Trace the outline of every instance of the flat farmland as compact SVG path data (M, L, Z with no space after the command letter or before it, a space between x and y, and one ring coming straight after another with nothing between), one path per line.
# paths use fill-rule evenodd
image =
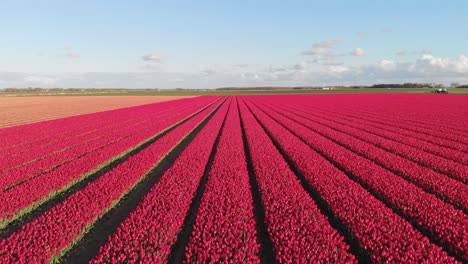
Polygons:
M98 112L0 129L0 263L338 263L468 263L468 96L428 94L323 94L317 95L275 95L201 96Z
M166 101L189 97L191 96L37 96L27 97L23 96L19 97L4 97L0 96L0 127L5 127L34 122L90 113L121 108Z

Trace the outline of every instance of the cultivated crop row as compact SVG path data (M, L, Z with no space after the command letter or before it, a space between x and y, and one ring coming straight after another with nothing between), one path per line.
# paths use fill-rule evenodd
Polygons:
M47 121L2 129L2 135L5 135L0 140L0 150L8 150L10 152L17 148L24 150L24 147L35 147L44 145L49 145L57 140L72 137L80 136L81 134L91 132L101 127L125 120L136 118L141 114L145 115L152 112L163 112L167 109L181 107L187 104L193 104L199 102L200 98L193 98L140 106L136 107L120 109L70 117L56 120ZM209 97L207 97L201 100L209 100Z
M301 113L297 113L291 114L290 108L285 111L279 110L293 120L298 122L318 133L323 136L330 139L356 153L403 177L404 178L429 192L434 193L450 203L462 208L468 212L468 186L465 184L434 171L409 160L401 157L360 139L351 135L355 135L347 132L347 127L330 121L334 119L311 118Z
M455 209L452 205L446 204L435 196L426 192L387 170L339 145L308 129L301 124L285 117L288 113L279 114L271 110L261 107L279 122L295 132L295 134L323 155L334 162L345 171L349 173L361 184L387 204L399 211L401 215L407 218L424 232L430 234L432 238L451 251L454 255L459 255L464 259L468 259L468 217L460 210Z
M160 118L164 119L168 115L185 109L189 109L196 106L195 104L187 106L168 106L168 109L149 109L142 111L136 116L132 113L121 113L119 116L115 117L109 113L106 115L100 114L101 120L92 120L94 127L86 127L87 122L83 122L83 127L79 127L60 135L51 133L51 136L42 139L38 141L34 140L28 143L19 145L13 148L8 148L8 155L5 154L0 161L0 165L3 169L2 172L8 171L8 168L14 168L48 157L61 155L62 152L87 143L89 141L94 141L99 139L104 140L115 131L117 132L121 129L139 125L145 122L157 121ZM112 123L107 123L110 118ZM196 102L199 104L202 102Z
M306 100L296 97L292 97L289 101L297 107L304 109L310 108L317 109L326 113L336 114L342 117L353 118L353 121L366 121L373 125L383 126L391 130L400 134L407 135L436 144L447 147L466 152L468 151L468 146L463 143L455 141L450 139L453 132L453 130L446 133L440 133L440 130L446 128L446 127L440 125L440 121L444 118L439 118L435 121L431 123L431 128L423 130L418 130L418 127L413 120L412 122L407 124L401 121L401 115L398 119L392 118L395 113L388 114L384 115L383 113L379 112L375 115L376 110L368 111L364 113L359 111L360 108L369 109L368 106L358 108L340 107L335 105L336 103L326 101L318 104L310 105ZM418 104L413 107L412 111L409 109L404 114L419 111L422 106ZM382 99L374 98L379 104L386 104ZM459 118L457 119L452 119L451 123L456 123L460 122ZM363 102L358 100L358 101L354 103L358 105ZM271 100L272 102L279 103L277 100ZM440 113L437 110L437 117ZM420 116L418 120L423 120ZM331 104L335 107L330 107Z
M253 200L249 182L249 178L243 144L239 113L238 113L236 102L229 110L219 141L214 159L209 172L208 177L190 237L185 250L185 262L190 263L224 262L237 263L259 263L258 253L259 247L256 241L256 232L253 208Z
M74 193L64 201L58 204L31 222L25 225L18 231L0 242L0 258L2 262L11 262L17 260L24 262L41 262L50 260L54 261L60 258L76 240L79 240L88 229L92 228L94 222L115 206L122 197L147 176L158 162L179 142L212 111L215 109L216 105L212 105L203 111L166 134L150 145L110 170L82 189Z
M317 191L328 206L334 215L336 215L351 232L353 239L357 240L361 249L365 252L369 259L375 262L395 261L407 263L425 259L430 262L455 261L440 248L430 243L429 239L413 228L412 225L396 214L377 199L373 195L334 166L307 145L291 132L254 105L248 104L256 116L291 161L304 176L309 185ZM359 170L363 170L361 162L352 161L352 166ZM290 121L285 127L294 128L298 125ZM310 134L303 127L298 133L305 135Z
M101 129L97 132L99 136L90 135L90 138L73 138L62 142L66 147L59 150L54 149L57 144L40 149L41 155L45 155L38 158L33 154L38 153L33 149L31 158L28 162L24 163L17 161L18 157L11 157L10 161L10 165L6 165L0 175L1 179L0 188L7 189L28 178L37 176L64 165L74 160L87 154L119 142L138 133L150 130L156 125L181 116L184 117L192 113L194 108L192 107L185 109L180 109L177 114L139 115L145 118L143 121L136 119L133 125L122 124L117 128L113 127L105 129Z
M289 105L289 107L293 107L297 111L305 113L314 117L328 119L333 118L334 123L340 124L365 131L373 135L384 138L417 148L427 152L433 154L464 164L468 163L468 159L464 152L434 144L426 139L424 140L419 139L411 135L412 133L417 134L408 130L406 135L395 131L395 127L381 125L371 122L356 118L346 118L339 114L334 114L329 111L323 112L316 108L299 108L293 105Z
M455 123L460 114L468 113L464 97L423 95L375 95L304 95L213 97L201 97L103 112L1 129L0 146L0 263L7 263L139 263L468 263L468 146L465 142L465 120ZM436 117L432 111L447 110ZM441 134L454 132L444 139Z
M180 230L202 178L215 142L229 107L229 102L226 102L207 123L169 169L164 174L159 181L142 200L138 206L121 224L105 245L101 248L93 263L109 263L113 260L127 262L133 262L140 261L144 262L161 263L166 261L173 245L177 239Z
M261 127L243 103L240 106L246 138L249 147L254 172L257 179L265 212L265 223L273 244L273 249L276 254L276 260L283 263L340 262L356 262L355 256L349 253L349 245L345 243L343 238L330 224L327 218L323 215L314 201L302 187L300 181L290 169L288 165Z
M0 212L1 226L5 226L10 222L30 211L35 209L37 206L61 193L78 182L83 180L97 171L106 166L114 160L124 156L133 150L138 145L158 135L166 129L176 123L182 120L199 109L195 108L168 118L161 122L153 123L141 130L131 136L124 137L110 145L105 146L68 162L65 166L61 166L45 173L36 175L32 177L25 177L26 181L22 181L12 187L0 193ZM205 102L205 105L212 100Z

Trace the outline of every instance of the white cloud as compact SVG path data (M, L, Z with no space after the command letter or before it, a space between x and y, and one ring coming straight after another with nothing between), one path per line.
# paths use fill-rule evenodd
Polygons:
M349 68L344 66L330 66L329 69L330 72L333 73L343 73L349 71Z
M306 62L299 62L301 63L294 64L292 67L293 70L297 70L300 71L304 70L308 67L308 63Z
M365 50L361 48L355 48L354 50L349 53L353 56L359 56L357 57L365 56L366 54Z
M305 55L312 56L311 62L326 66L335 65L341 65L342 63L336 60L339 57L345 56L345 54L337 54L335 50L337 45L339 41L335 39L327 39L313 44L311 49L303 51L302 54Z
M331 55L332 51L338 43L338 40L334 39L326 39L328 40L323 40L317 43L313 44L311 49L302 52L302 54L306 55L319 56L324 56Z
M394 61L388 60L381 60L378 65L379 68L385 71L391 71L396 69L396 63Z
M313 48L332 48L336 46L339 42L337 39L326 39L312 45Z
M161 60L160 56L157 54L147 54L143 56L142 55L142 60L145 61L156 62L160 62Z
M44 85L48 86L56 84L58 81L58 79L54 77L42 76L28 76L24 78L24 82L27 83L37 85Z
M220 68L208 68L204 70L191 73L158 71L156 75L154 72L107 73L103 72L64 74L55 74L0 72L0 88L11 87L63 87L104 88L115 87L138 88L175 88L179 87L194 88L210 88L230 86L294 86L317 85L351 85L381 83L432 82L448 84L452 82L468 83L468 56L462 54L455 57L439 57L426 52L418 57L411 61L400 61L396 59L386 59L360 66L354 66L346 64L334 65L325 65L305 61L293 63L289 65L270 66L262 68L246 69L239 72L233 71L232 67Z
M438 73L444 72L445 73L453 73L468 74L468 57L462 54L455 58L441 58L435 57L431 54L426 54L422 55L416 62L412 69L417 72Z

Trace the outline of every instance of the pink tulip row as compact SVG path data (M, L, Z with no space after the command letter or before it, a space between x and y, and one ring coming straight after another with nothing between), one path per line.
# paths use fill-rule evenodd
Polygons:
M85 144L89 141L93 141L108 137L108 136L125 128L133 126L143 126L145 123L154 121L176 112L184 110L182 107L176 107L167 110L143 112L136 116L123 118L123 114L118 117L113 119L111 124L102 124L107 121L95 122L94 125L101 124L98 127L93 127L91 131L90 128L74 129L65 134L51 136L41 141L32 142L33 145L28 144L24 144L15 148L2 151L0 151L0 172L9 172L11 167L15 168L25 163L30 163L36 160L41 160L52 155L60 155L64 152L75 147ZM194 107L192 105L188 107Z
M258 183L265 212L265 222L276 253L276 260L280 263L348 263L357 262L356 257L348 252L349 247L344 241L343 237L329 224L328 220L320 211L314 201L302 187L296 176L289 168L286 162L244 104L242 103L240 108L246 136L249 147L254 170Z
M397 107L400 109L395 113L395 108L388 108L388 105L384 104L375 108L375 110L385 116L402 122L409 125L414 125L430 129L432 129L435 125L445 129L450 129L457 135L462 135L466 134L464 126L468 125L468 122L462 120L459 122L453 122L454 120L458 120L460 116L466 109L463 108L463 102L456 102L448 101L452 105L447 105L446 102L438 106L434 101L438 99L434 97L429 97L427 101L416 103L413 101L408 101ZM370 114L375 115L376 111L366 111ZM413 99L416 99L421 96L416 95ZM416 106L418 111L414 111Z
M253 112L289 158L304 176L310 185L317 190L320 195L327 203L330 209L342 222L355 238L360 246L373 262L380 263L387 262L410 263L422 262L435 263L456 263L457 261L448 255L442 248L431 243L429 239L413 228L413 226L386 206L360 185L349 178L306 144L280 124L283 123L288 128L293 130L309 143L323 151L327 147L332 154L334 159L340 162L345 159L355 173L366 174L369 178L374 178L380 182L384 181L377 172L368 170L369 163L360 159L355 155L350 157L338 146L326 145L322 143L322 139L297 123L281 119L280 123L265 114L264 110L279 120L280 118L272 112L262 107L258 107L251 103L247 103ZM395 189L396 184L390 187L383 185L393 193L401 189Z
M175 114L171 114L152 116L146 115L147 120L138 123L138 118L133 125L123 125L120 129L102 130L98 131L103 135L89 140L83 140L78 144L72 141L67 145L71 146L64 150L56 152L52 149L48 152L46 149L42 149L43 153L49 153L42 158L35 160L26 164L17 163L15 158L11 159L12 164L17 165L9 169L5 169L0 175L0 189L9 188L27 179L41 175L66 164L95 151L104 148L109 148L113 145L127 138L150 129L159 123L164 123L168 120L173 120L178 117L185 117L193 112L193 106L184 111L180 110ZM63 142L66 144L69 142ZM31 151L34 153L34 149ZM204 105L199 106L203 107Z
M229 110L218 144L198 210L193 228L185 253L185 263L214 263L218 262L239 263L260 263L258 255L259 246L256 241L256 230L253 212L253 200L250 187L248 170L244 151L240 120L236 102Z
M425 192L421 189L410 183L398 176L380 167L370 160L364 158L303 126L302 124L291 120L265 107L260 107L271 115L279 122L293 131L311 146L318 150L329 159L332 160L344 170L353 175L360 182L375 193L390 206L401 212L405 216L427 233L435 240L442 245L446 246L453 254L458 255L464 260L468 260L468 216L460 210L456 210L452 205L447 204L440 200L434 195Z
M459 120L460 114L466 113L466 108L462 105L466 104L466 99L461 96L453 96L442 98L432 95L410 94L396 94L394 95L355 95L353 99L351 96L341 95L341 99L338 105L340 108L347 109L361 113L385 118L394 119L403 123L415 126L422 126L430 129L437 125L443 128L450 128L457 134L460 132L465 133L464 127L468 124L464 119L454 123L453 120ZM353 100L353 104L349 104L349 99ZM328 99L332 99L330 96Z
M424 117L417 115L412 120L408 120L407 117L408 113L380 113L379 110L374 110L372 109L370 112L357 109L353 109L352 111L365 117L379 118L380 119L387 122L391 122L395 125L399 127L403 127L418 132L433 135L451 140L465 144L468 144L468 140L466 137L466 132L460 131L460 130L448 127L444 124L443 126L443 118L436 119L429 124L424 119ZM457 119L453 118L449 118L453 124ZM433 114L439 114L439 111ZM378 114L374 111L377 111L380 114ZM433 128L437 128L436 130Z
M86 177L99 167L109 162L112 158L129 151L135 146L140 143L147 140L166 128L182 120L199 109L195 108L179 115L176 115L159 123L154 123L133 135L125 138L115 143L96 150L74 160L56 169L29 179L5 191L0 193L0 224L5 225L12 219L21 215L25 211L34 206L47 200L73 185ZM204 103L207 104L211 103L211 101Z
M168 108L179 107L199 101L200 97L184 99L159 103L112 110L93 113L34 123L11 127L2 129L2 138L0 138L0 151L7 150L11 153L18 150L21 151L30 147L34 147L51 144L57 140L72 137L98 129L102 126L107 126L119 121L131 119L141 113L158 112L163 111ZM209 97L206 97L201 100L209 100Z
M0 168L7 168L11 166L19 165L47 157L54 153L58 154L63 151L80 145L92 139L96 139L104 136L106 132L111 132L114 130L118 130L123 127L133 126L156 119L160 116L169 115L175 111L183 110L198 105L202 105L204 100L198 100L187 106L175 104L167 109L158 109L161 107L152 107L155 109L146 109L149 107L137 107L142 108L140 113L135 114L133 108L125 112L120 111L117 117L114 112L106 113L95 113L96 116L88 116L89 120L82 120L83 127L74 127L75 123L70 125L70 129L63 133L52 133L46 137L24 143L11 148L0 150L0 157L2 153L4 157L0 158ZM76 119L84 119L80 116L77 116ZM60 122L63 120L59 119L54 122ZM101 120L96 120L97 115ZM92 126L87 125L90 122ZM112 120L109 124L109 119ZM37 123L38 127L41 124ZM46 130L49 128L42 128Z
M379 116L373 115L367 115L369 116L362 115L358 112L352 112L348 109L335 108L333 109L327 109L326 106L321 106L318 108L312 107L310 108L318 109L324 112L329 112L338 115L343 118L352 119L360 123L368 123L373 126L377 126L390 131L394 131L404 133L412 137L416 137L429 142L429 143L433 142L434 138L439 140L434 142L442 145L447 143L450 147L450 144L456 144L453 146L459 146L464 143L457 142L447 139L444 137L438 137L432 136L432 133L430 134L412 131L417 127L417 123L412 122L413 126L407 123L405 128L397 127L405 124L394 119L390 120L386 120L387 116L392 116L392 114L383 114ZM447 127L444 123L442 126L440 118L436 120L428 123L432 124L432 129L438 130L440 126L447 128ZM412 112L416 112L419 111L419 104L414 104ZM420 116L418 120L424 120L425 117ZM449 122L453 123L457 121L457 119L453 119Z
M161 178L159 182L154 186L118 228L115 233L110 236L108 242L100 248L98 255L93 259L91 263L105 263L126 262L131 263L139 261L146 263L165 263L181 228L206 166L215 141L227 112L230 102L226 102L207 123Z
M468 151L466 144L456 141L449 139L445 136L439 135L422 131L417 131L414 126L409 126L411 125L404 126L399 122L394 120L390 121L386 121L381 117L368 117L360 115L357 113L352 113L352 112L340 109L334 112L339 115L348 117L353 119L353 121L358 120L362 120L368 122L374 126L377 126L394 132L399 134L416 138L434 144L459 151L466 152ZM432 129L437 131L437 128Z
M418 127L414 120L410 123L404 122L401 116L397 119L391 117L398 111L403 111L395 107L393 98L388 96L384 97L368 98L368 100L376 101L376 105L369 106L362 98L347 98L347 100L353 100L354 105L359 107L350 107L347 101L341 101L335 102L336 97L322 98L319 100L314 100L314 105L310 105L309 100L314 99L305 96L300 98L296 97L291 97L287 100L279 101L278 98L269 98L269 101L276 103L290 102L299 107L304 108L309 108L318 109L326 113L333 113L343 117L352 118L355 120L364 120L370 122L374 125L386 126L389 130L414 137L443 146L466 152L468 151L466 144L456 141L450 140L453 130L448 133L440 133L440 129L446 129L446 126L441 126L441 117L435 121L430 123L431 127L422 131L418 131ZM406 115L412 112L419 113L426 104L433 105L432 101L416 102L407 103L413 107L402 112ZM383 109L379 110L375 109L380 103L386 107L390 105L393 112L384 114ZM433 115L438 116L443 112L452 111L449 109L445 109L451 105L444 105L444 108L439 111L432 109ZM453 124L458 124L461 120L459 118L449 121ZM425 120L420 115L419 120ZM415 99L421 99L419 95Z
M382 137L408 145L439 156L445 158L464 164L468 164L468 155L461 151L436 145L430 142L416 138L410 135L404 134L394 131L394 127L388 126L387 127L368 121L362 120L358 118L348 118L344 117L340 114L334 114L329 111L323 112L315 108L313 109L300 109L293 105L294 106L288 105L306 114L327 119L333 118L333 122L368 132L374 135ZM468 146L465 147L468 151Z
M433 154L422 151L420 149L403 144L396 141L377 136L362 130L339 124L330 118L326 120L315 118L317 121L327 125L333 125L335 129L343 132L374 145L382 149L390 152L409 160L413 161L426 167L432 168L465 183L468 183L468 166ZM468 156L462 153L459 155Z
M78 239L101 217L140 181L145 178L155 165L179 142L217 106L213 105L182 124L136 154L131 156L124 162L119 164L89 184L84 188L78 191L37 218L21 227L21 229L0 242L0 262L5 263L16 262L29 263L33 262L37 263L55 261L66 252L71 244Z
M275 108L291 119L330 139L332 139L343 146L360 155L375 162L381 166L390 170L396 173L402 177L422 188L438 195L451 203L460 207L468 211L468 186L458 181L436 172L426 167L420 166L414 162L377 147L365 141L360 139L360 131L356 130L350 132L348 127L336 123L333 118L326 119L315 117L311 120L311 116L302 114L296 110L279 108ZM367 135L363 137L371 137Z
M430 153L425 152L413 147L391 140L381 137L375 135L361 130L342 125L346 131L352 131L346 133L352 133L354 137L364 140L386 150L422 165L431 168L433 168L447 175L465 183L468 183L468 166ZM333 124L338 125L333 119ZM330 119L329 117L325 117L326 119ZM458 153L464 155L464 153Z

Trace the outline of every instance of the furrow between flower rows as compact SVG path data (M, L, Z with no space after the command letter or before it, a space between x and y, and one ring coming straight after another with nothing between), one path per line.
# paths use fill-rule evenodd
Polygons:
M350 238L358 241L359 245L373 262L380 263L388 261L393 261L403 263L427 261L428 262L439 262L456 263L456 260L449 256L439 247L431 243L429 239L416 230L406 221L383 204L365 189L332 164L289 130L290 126L294 127L294 123L282 124L268 115L266 111L249 102L248 106L254 115L270 136L289 163L298 174L302 174L309 185L316 190L329 207L332 213L338 217L354 237ZM305 135L311 134L305 129L296 132ZM359 164L354 163L359 169Z
M279 112L319 134L343 146L359 155L372 161L384 168L398 175L428 192L436 195L445 201L468 212L468 186L459 181L453 179L438 173L428 168L420 166L416 163L394 154L355 137L351 134L346 133L346 129L340 129L341 125L334 124L333 119L326 120L319 118L311 118L300 113L295 110L278 108Z
M58 138L58 137L53 140L45 139L46 144L41 145L38 141L31 145L22 145L21 148L9 149L8 152L3 151L4 156L0 158L0 166L2 169L0 173L4 173L9 172L17 168L51 157L55 157L64 154L76 147L80 147L96 140L104 140L108 137L122 130L131 127L141 126L146 123L154 121L158 119L166 117L174 112L183 111L183 107L178 107L160 111L153 111L143 112L136 116L129 117L125 120L119 120L122 118L115 118L110 125L102 125L90 132L86 132L86 129L78 130L73 131L76 134L67 134L66 137ZM184 108L195 107L191 105ZM96 121L95 125L101 123Z
M84 188L74 193L64 201L58 204L39 217L26 224L19 230L0 242L0 261L5 262L19 261L24 262L56 262L91 228L95 222L114 206L131 190L150 173L173 148L212 112L216 109L216 105L212 104L141 150L113 168L94 181L90 183Z
M300 182L289 168L286 162L244 104L242 102L240 109L255 175L257 179L265 212L265 219L268 231L271 238L276 256L276 260L280 263L307 263L330 262L345 263L357 262L355 256L349 253L349 246L345 242L343 238L330 224L327 219L321 212L314 201L302 187Z
M182 121L186 116L190 116L200 109L194 108L186 113L167 120L161 123L157 123L141 132L112 145L91 153L50 172L32 179L5 192L0 192L0 215L2 219L0 228L4 228L5 226L40 206L40 205L70 188L77 183L84 180L98 171L136 149L137 147L154 138L155 132L159 136L169 129L175 124ZM211 104L214 98L205 98L201 100L205 106Z
M101 247L98 254L90 263L112 263L113 261L132 262L165 263L168 257L181 229L195 193L206 168L213 145L219 133L230 102L226 102L207 123L161 178L159 182L153 186L139 204L119 226L117 230L110 236L107 243Z
M434 195L426 193L421 189L392 173L377 165L373 162L358 155L338 144L314 132L297 122L285 117L284 113L280 114L268 109L264 107L259 107L264 110L276 120L293 131L303 140L326 157L331 160L342 169L351 175L362 185L372 192L382 201L389 205L407 219L421 231L426 233L432 239L441 245L452 254L464 260L468 259L468 217L460 210L455 209L452 205L447 204L440 200Z
M259 245L256 241L255 219L253 213L253 200L250 188L249 177L243 144L239 113L236 106L230 108L219 141L214 159L210 169L204 191L188 243L184 261L186 263L226 262L235 263L260 263L258 255Z

